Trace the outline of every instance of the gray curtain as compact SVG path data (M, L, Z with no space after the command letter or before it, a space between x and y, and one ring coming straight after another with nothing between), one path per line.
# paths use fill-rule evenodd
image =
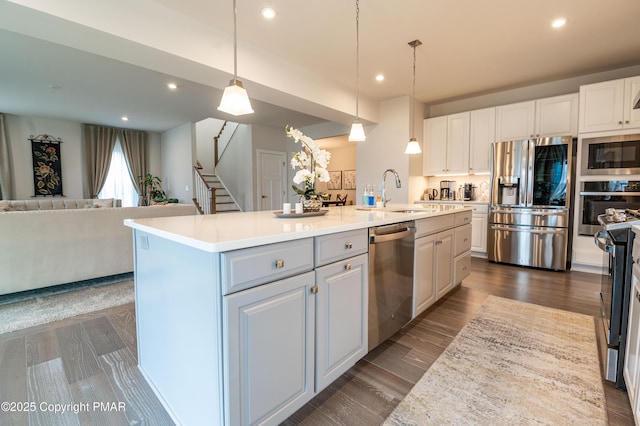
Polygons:
M5 125L5 119L4 114L0 114L0 200L9 200L13 198L12 168L9 153L9 143Z
M117 129L99 126L83 124L83 150L84 166L85 170L84 175L84 198L96 198L103 186L106 180L110 165L112 153L119 130Z
M145 132L133 130L122 130L120 136L121 136L120 141L128 167L130 176L139 195L142 195L142 188L140 184L140 177L146 175L148 169L147 162L147 133Z

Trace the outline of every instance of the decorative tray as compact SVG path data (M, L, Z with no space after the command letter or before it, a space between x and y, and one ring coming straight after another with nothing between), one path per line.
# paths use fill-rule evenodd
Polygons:
M320 216L324 215L329 211L325 209L326 210L321 210L317 212L294 213L286 213L286 214L281 211L275 211L274 213L276 217L281 218L300 218L305 217Z

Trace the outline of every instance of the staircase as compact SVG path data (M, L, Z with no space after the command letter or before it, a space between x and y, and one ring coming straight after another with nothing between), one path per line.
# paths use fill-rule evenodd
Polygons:
M214 193L215 195L215 200L214 204L216 213L239 212L240 210L238 206L228 192L223 184L216 175L203 174L204 179L208 186L215 189Z
M239 207L224 185L215 174L210 174L202 173L202 167L199 162L194 167L195 195L193 201L200 214L210 214L232 212L237 212L241 211ZM239 124L225 121L217 136L214 137L214 168L218 163L220 158Z

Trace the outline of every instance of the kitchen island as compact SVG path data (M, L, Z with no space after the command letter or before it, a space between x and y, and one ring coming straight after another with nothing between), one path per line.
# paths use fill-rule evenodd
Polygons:
M124 223L134 231L136 316L139 368L169 413L177 424L279 424L367 354L368 260L368 228L413 220L416 224L416 241L423 240L419 255L444 253L448 255L416 263L413 277L429 275L435 279L436 268L443 272L447 286L426 288L415 283L414 298L422 300L418 310L414 301L414 317L468 275L471 208L460 206L419 206L396 205L381 209L361 209L351 206L329 208L324 216L279 218L272 212L255 212L129 220Z

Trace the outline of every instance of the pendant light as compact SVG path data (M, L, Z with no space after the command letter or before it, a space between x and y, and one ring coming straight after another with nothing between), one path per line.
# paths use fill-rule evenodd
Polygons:
M233 50L234 52L234 75L229 85L225 88L218 110L236 116L253 113L250 101L246 91L243 86L241 81L237 77L237 19L236 0L233 0L234 32L233 36L234 40Z
M354 142L365 141L366 139L363 126L359 119L359 72L359 0L356 0L356 110L355 119L352 125L350 133L348 140Z
M413 49L413 77L412 102L410 110L410 132L412 136L409 141L405 150L405 154L418 154L422 152L419 143L414 135L415 105L415 90L416 68L416 47L420 46L423 43L417 39L408 43Z

